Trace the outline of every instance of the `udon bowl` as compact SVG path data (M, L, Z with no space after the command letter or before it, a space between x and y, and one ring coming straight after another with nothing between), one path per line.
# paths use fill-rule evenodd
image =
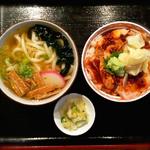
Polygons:
M17 102L27 105L40 105L49 103L54 101L61 97L72 85L74 81L77 74L78 66L78 58L77 49L74 42L68 33L63 29L59 26L51 22L40 20L29 20L21 22L20 22L12 26L5 31L2 35L0 39L0 47L3 47L4 43L6 42L8 38L19 31L20 32L25 29L26 30L27 30L35 25L42 25L47 27L62 35L68 42L70 49L72 49L72 53L74 58L73 65L73 69L70 77L67 81L65 85L57 94L44 98L40 100L36 99L30 99L23 97L18 96L12 89L8 88L4 82L2 76L0 79L0 87L3 92L4 93L11 99ZM56 77L54 74L50 74L54 77ZM0 63L3 63L1 59L0 61L1 61ZM56 79L56 83L58 81L57 78ZM58 74L58 76L56 76L60 79ZM55 83L54 80L53 83ZM16 84L15 86L17 86ZM52 72L53 73L53 70ZM40 90L39 91L40 93Z
M102 40L102 36L107 34L107 39L109 39L110 41L106 43L109 45L113 44L113 42L111 43L111 38L109 34L108 36L108 33L114 30L121 29L133 30L133 32L142 33L142 36L144 40L148 40L144 43L147 43L147 49L150 49L149 44L148 44L150 40L150 31L144 27L139 24L131 22L125 21L116 21L107 24L101 27L94 32L87 40L83 49L82 56L81 65L82 63L82 71L85 78L88 84L94 92L98 93L97 94L105 99L116 102L132 102L141 99L145 96L150 92L150 84L149 80L150 76L149 71L146 76L147 77L146 82L146 87L147 88L142 91L140 91L136 96L136 91L133 92L129 90L127 91L123 90L122 94L119 90L119 95L115 93L110 93L111 90L104 88L107 87L112 82L110 81L109 83L109 78L105 79L104 78L102 70L107 68L103 62L103 66L99 66L102 64L100 60L100 55L102 48L105 52L105 47L106 49L107 45L101 45ZM128 77L123 79L121 83L128 83L127 81L130 81L130 76L132 75L128 75ZM106 57L103 55L101 55L103 60L105 59L108 62L110 54ZM119 83L117 79L114 82L114 90L115 88L118 90L115 86L117 85L118 87ZM126 40L124 39L123 39L126 35L130 34L131 31L127 33L123 33L124 37L121 35L122 40ZM96 57L94 59L94 53L96 56L96 51L97 53L98 58L96 63ZM98 44L98 40L99 40L100 45L97 49L95 44ZM88 69L93 67L93 68L97 68L93 71ZM132 80L136 80L136 76L132 76ZM91 64L89 65L87 60L90 58L90 62ZM109 77L110 73L105 70L105 73L106 71ZM113 80L114 75L115 74L111 74ZM116 36L120 35L117 32L115 36ZM123 89L126 85L127 84L123 84ZM119 37L115 37L113 38L117 38ZM132 86L131 82L130 85ZM147 57L149 57L148 54ZM142 75L141 71L139 74L141 73ZM119 81L121 81L120 78ZM109 92L106 91L109 90ZM100 71L101 68L101 73Z

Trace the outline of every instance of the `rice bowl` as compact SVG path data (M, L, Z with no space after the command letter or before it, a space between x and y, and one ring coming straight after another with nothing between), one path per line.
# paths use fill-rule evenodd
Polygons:
M129 102L134 101L140 99L148 94L150 89L150 41L150 32L142 26L135 23L124 21L117 21L105 25L101 27L92 34L87 41L84 47L82 55L82 70L85 78L90 87L98 94L103 97L109 100L117 102Z

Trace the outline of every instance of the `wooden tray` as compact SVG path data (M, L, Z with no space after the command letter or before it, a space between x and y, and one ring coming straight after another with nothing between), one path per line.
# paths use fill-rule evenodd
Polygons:
M53 113L54 107L57 101L45 105L34 107L36 106L26 106L13 101L6 96L0 90L0 145L46 145L50 146L67 145L91 145L114 144L144 143L150 143L150 123L149 119L150 109L150 95L147 95L144 99L129 103L118 103L109 101L99 96L95 93L92 90L87 84L82 73L81 66L80 64L78 74L74 83L67 93L75 92L83 94L89 97L95 106L96 114L96 119L94 124L88 132L80 136L74 137L63 134L56 126L53 119ZM21 21L32 19L41 19L53 22L64 28L72 37L76 44L80 58L84 44L90 35L97 29L103 25L110 22L119 20L132 21L140 24L150 29L150 6L131 5L82 5L84 6L76 5L42 5L30 4L26 5L22 4L17 5L0 5L0 20L1 34L10 26Z

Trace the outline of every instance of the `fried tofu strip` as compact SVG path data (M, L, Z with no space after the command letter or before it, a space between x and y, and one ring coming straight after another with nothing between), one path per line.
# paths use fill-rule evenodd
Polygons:
M56 94L60 92L60 89L58 89L44 94L38 95L37 95L35 99L40 100L46 98L47 98Z
M11 87L15 93L19 96L22 96L23 95L17 85L15 84L11 81L10 82Z
M33 79L32 78L28 78L26 79L25 80L26 84L30 89L30 90L34 89L37 85Z
M50 96L55 94L55 91L53 91L57 88L50 86L52 85L45 85L41 87L40 87L28 92L26 96L31 99L42 99Z
M35 82L37 86L37 87L41 87L45 84L43 79L42 78L39 73L35 73L34 75L33 73L33 79Z
M26 94L30 89L29 88L26 84L19 76L15 71L10 71L8 74L9 81L11 86L14 91L18 96L22 96Z

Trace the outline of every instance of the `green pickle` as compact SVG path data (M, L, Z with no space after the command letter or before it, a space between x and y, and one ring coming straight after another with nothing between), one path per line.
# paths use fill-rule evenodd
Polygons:
M66 103L64 105L60 111L61 118L61 122L64 128L68 129L69 130L76 130L81 127L88 123L88 114L86 109L86 105L83 99L82 98L79 98L75 99L68 99Z

